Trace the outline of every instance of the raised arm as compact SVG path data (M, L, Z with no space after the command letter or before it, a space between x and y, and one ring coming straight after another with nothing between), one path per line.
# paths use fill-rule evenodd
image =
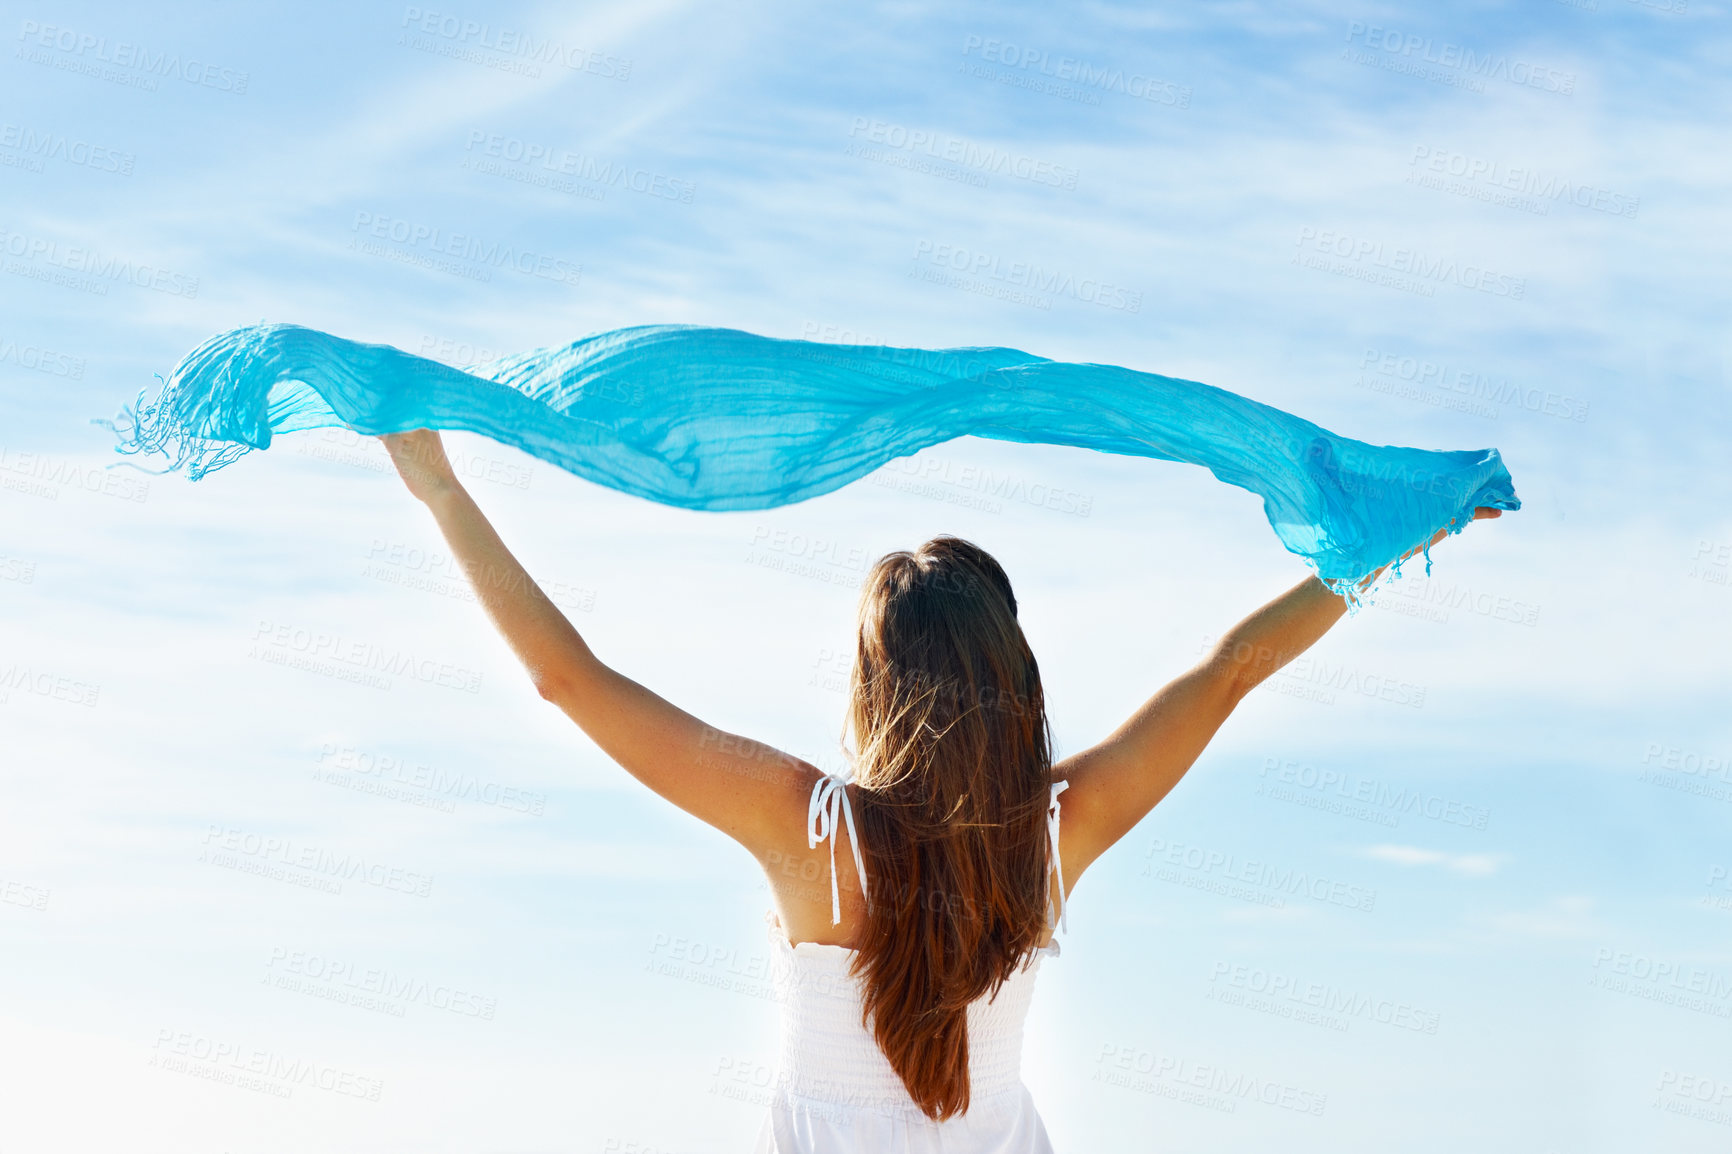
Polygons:
M1184 776L1240 701L1255 687L1314 644L1345 614L1346 602L1313 575L1230 628L1200 663L1163 687L1108 739L1055 765L1054 775L1071 783L1062 797L1064 812L1061 846L1065 879L1071 884L1104 851L1128 833ZM1499 516L1498 509L1476 509L1474 519ZM1448 534L1441 530L1430 542L1434 545Z
M437 432L418 431L381 437L410 491L428 507L492 622L521 661L537 691L574 721L605 753L653 791L740 842L758 858L784 841L789 812L804 811L817 768L775 749L713 728L598 660L570 621L518 563L451 469Z

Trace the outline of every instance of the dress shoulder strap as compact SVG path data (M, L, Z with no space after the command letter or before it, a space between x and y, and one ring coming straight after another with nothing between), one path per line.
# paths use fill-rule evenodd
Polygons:
M827 839L830 843L830 871L833 925L840 922L839 886L834 862L838 809L847 825L851 849L864 895L870 903L869 889L856 827L846 791L847 781L839 775L827 774L814 783L808 810L808 847L814 848ZM1068 933L1067 907L1059 845L1060 808L1059 795L1069 787L1069 782L1060 780L1051 785L1047 822L1053 869L1057 873L1058 885L1053 902L1056 906L1058 925Z
M827 838L830 842L830 871L833 924L840 924L839 890L835 867L835 840L837 811L839 807L847 825L852 853L856 864L863 895L870 901L866 875L853 816L846 790L847 781L840 775L826 774L814 784L808 811L808 848L815 848Z
M1067 932L1065 891L1059 845L1060 804L1059 795L1070 786L1067 780L1052 782L1047 819L1053 869L1058 873L1058 886L1056 900L1059 926Z

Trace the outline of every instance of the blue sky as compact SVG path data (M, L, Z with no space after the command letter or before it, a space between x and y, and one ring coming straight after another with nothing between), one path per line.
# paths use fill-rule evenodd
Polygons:
M1024 1070L1060 1150L1536 1150L1724 1150L1732 1121L1732 727L1726 719L1732 610L1726 10L1688 0L1523 5L805 6L13 5L0 117L0 782L0 1022L5 1148L711 1153L748 1147L776 1052L760 879L743 850L648 793L535 696L375 445L335 429L295 434L198 483L118 469L97 427L212 332L262 320L297 322L459 363L651 321L722 324L785 337L925 346L1010 345L1052 358L1122 364L1228 387L1372 443L1501 450L1526 507L1439 547L1430 579L1402 582L1247 701L1185 782L1077 886L1063 956L1043 969ZM1098 740L1233 621L1303 576L1248 495L1191 468L1050 447L953 441L818 500L764 513L689 514L609 492L475 437L447 438L485 511L604 658L710 722L833 763L859 559L955 531L994 551L1015 581L1063 753ZM306 655L336 636L438 672L368 679ZM314 864L348 855L374 879L322 890ZM1319 1016L1296 990L1350 1009Z

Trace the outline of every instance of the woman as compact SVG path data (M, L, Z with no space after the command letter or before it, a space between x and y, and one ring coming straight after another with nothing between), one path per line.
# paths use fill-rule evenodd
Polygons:
M1038 667L1017 622L1015 596L997 561L969 542L946 536L880 559L865 580L847 720L855 751L852 783L762 744L715 730L600 662L516 561L454 475L437 433L420 430L382 437L410 491L429 507L488 613L545 699L557 705L614 760L660 795L740 842L764 867L778 911L770 926L783 1019L781 1064L775 1095L759 1135L759 1152L1051 1151L1046 1132L1019 1073L1022 1023L1041 958L1059 952L1053 934L1075 881L1174 787L1245 694L1320 638L1345 612L1345 602L1312 576L1230 629L1202 662L1167 685L1103 742L1054 765Z

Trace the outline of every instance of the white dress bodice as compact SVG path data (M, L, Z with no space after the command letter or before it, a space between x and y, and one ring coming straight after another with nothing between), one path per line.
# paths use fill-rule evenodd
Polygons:
M861 982L848 972L855 952L847 947L807 942L791 944L773 912L765 912L771 940L771 978L781 1014L780 1053L768 1111L759 1132L756 1154L903 1154L1051 1154L1050 1140L1020 1073L1024 1025L1041 961L1060 952L1056 940L1031 952L994 995L981 997L968 1007L970 1104L966 1114L938 1123L920 1109L862 1021ZM841 779L831 775L814 787L810 845L834 835L837 803L848 806ZM1048 819L1053 858L1057 862L1057 797L1067 783L1054 783ZM856 840L851 837L860 878L866 879ZM1061 925L1064 911L1061 879L1057 903ZM844 809L852 836L853 815Z

